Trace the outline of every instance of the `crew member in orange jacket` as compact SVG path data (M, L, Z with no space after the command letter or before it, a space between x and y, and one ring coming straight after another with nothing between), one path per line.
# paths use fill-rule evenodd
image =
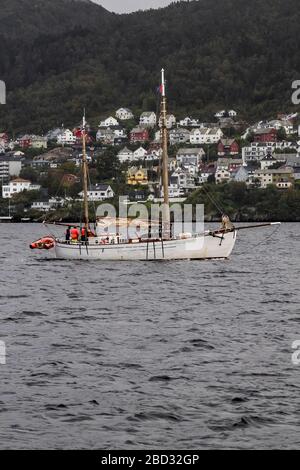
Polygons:
M86 228L84 227L82 227L81 232L81 241L87 241L86 230Z
M74 228L71 228L70 232L71 238L71 242L73 243L77 243L79 238L79 231L77 227L72 227Z

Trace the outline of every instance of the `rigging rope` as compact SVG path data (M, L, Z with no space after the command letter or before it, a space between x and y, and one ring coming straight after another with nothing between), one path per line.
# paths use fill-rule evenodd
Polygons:
M204 184L202 187L202 189L203 189L210 200L215 207L220 213L222 216L225 212L225 211L220 202L219 204L212 195L205 186Z

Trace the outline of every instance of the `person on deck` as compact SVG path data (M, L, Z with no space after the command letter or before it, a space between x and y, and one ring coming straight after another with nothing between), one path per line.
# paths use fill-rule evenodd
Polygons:
M77 227L73 227L73 229L72 227L70 231L71 239L71 243L77 243L79 238L79 231Z
M69 226L66 230L65 238L67 243L69 243L70 239L70 228Z
M84 227L82 227L81 232L81 240L82 242L86 242L87 240L86 232L86 228Z

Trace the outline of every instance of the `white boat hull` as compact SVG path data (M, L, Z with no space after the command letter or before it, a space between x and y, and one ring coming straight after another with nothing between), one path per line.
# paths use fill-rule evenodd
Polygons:
M229 257L235 245L237 234L236 230L222 235L214 236L209 235L193 237L186 239L178 239L163 241L144 241L135 243L113 244L99 244L98 239L90 239L89 244L67 244L56 240L55 249L56 257L62 259L71 259L113 261L161 260L206 259L225 259Z

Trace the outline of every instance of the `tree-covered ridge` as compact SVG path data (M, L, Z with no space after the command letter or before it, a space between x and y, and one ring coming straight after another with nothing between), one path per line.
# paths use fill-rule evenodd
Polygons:
M67 125L77 121L83 107L87 107L90 120L95 123L103 116L121 106L129 106L137 111L156 108L155 90L158 84L160 67L164 66L167 71L169 96L172 109L178 115L190 114L208 119L218 108L235 107L244 118L265 118L279 111L286 111L295 109L291 102L291 82L300 78L299 35L300 14L298 0L204 0L175 3L164 9L121 15L110 14L96 4L71 0L11 0L5 3L0 15L1 26L0 39L0 79L6 80L8 91L8 104L0 109L0 127L10 130L27 130L40 132L63 122Z

